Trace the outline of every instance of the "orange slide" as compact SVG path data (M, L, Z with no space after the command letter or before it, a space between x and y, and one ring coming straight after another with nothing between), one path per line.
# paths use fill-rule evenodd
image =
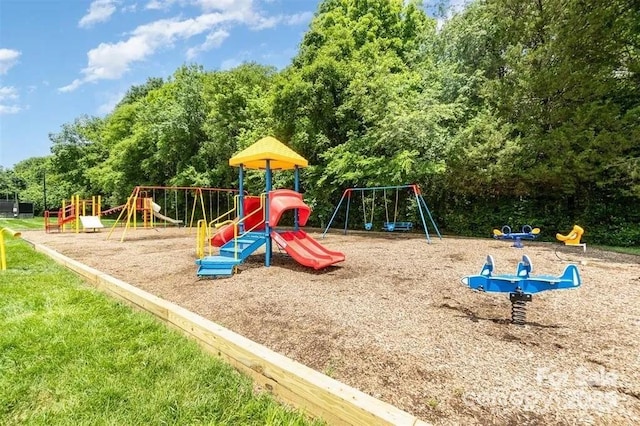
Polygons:
M327 249L303 231L288 231L279 233L274 230L271 234L272 239L296 261L301 264L318 270L345 260L345 254Z

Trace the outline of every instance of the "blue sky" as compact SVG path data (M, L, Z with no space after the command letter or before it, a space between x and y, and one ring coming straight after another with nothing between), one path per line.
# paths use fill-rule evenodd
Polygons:
M201 63L207 70L230 69L245 61L253 61L282 68L290 63L317 7L318 0L0 0L0 166L7 168L26 158L50 154L48 134L59 132L61 126L84 114L102 116L110 112L130 86L144 83L148 77L168 77L181 65L187 63Z

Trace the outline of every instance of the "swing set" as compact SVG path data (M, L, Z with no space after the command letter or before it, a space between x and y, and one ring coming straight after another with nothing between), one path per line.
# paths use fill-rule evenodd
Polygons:
M322 235L323 238L330 228L345 199L346 199L346 208L344 228L344 234L347 234L349 215L352 197L360 196L362 203L362 210L364 226L365 230L370 231L374 229L374 225L376 205L376 194L381 192L384 204L385 216L385 220L382 224L382 230L389 232L398 231L411 231L415 228L412 221L404 221L398 220L401 216L401 210L399 206L401 200L400 193L404 191L409 191L411 199L415 197L415 200L427 241L431 242L427 226L426 216L429 220L439 238L443 239L417 184L406 184L408 185L367 187L355 187L345 189L339 202L327 226ZM392 194L395 190L395 205L393 202L393 196L390 201L388 194ZM394 205L391 215L390 213L390 205Z
M171 225L176 226L187 225L191 229L200 219L205 221L216 216L220 216L221 208L228 212L233 202L234 195L239 191L234 189L197 187L161 186L136 186L125 204L103 211L102 216L119 212L118 217L107 235L108 240L117 226L125 224L120 241L124 241L127 230L131 228L135 229L139 228L138 214L141 214L142 228L155 228L160 221L164 227ZM170 213L173 217L168 216Z

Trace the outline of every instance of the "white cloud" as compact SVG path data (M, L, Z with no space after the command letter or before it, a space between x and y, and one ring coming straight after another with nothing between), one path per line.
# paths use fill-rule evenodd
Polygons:
M206 39L201 45L189 48L186 56L191 59L201 52L220 46L229 36L228 31L219 28L222 24L231 25L244 24L253 29L271 28L281 23L287 25L296 25L310 19L312 15L309 11L291 15L265 16L254 8L254 0L152 0L146 3L146 9L166 8L174 4L184 5L188 4L197 6L206 12L194 18L184 19L178 17L158 20L138 27L129 34L127 39L113 43L101 43L87 53L88 61L87 66L81 70L81 76L69 84L58 89L61 92L71 92L86 83L107 79L118 79L128 72L133 63L144 61L161 49L170 47L179 40L186 40L203 33L209 33ZM92 5L98 2L115 2L119 0L96 0Z
M284 19L285 24L293 26L303 24L310 22L313 16L313 12L307 11L308 12L303 12L291 15L287 15Z
M83 84L83 81L79 79L75 79L73 82L68 85L62 87L58 89L61 92L70 92L75 90Z
M259 30L273 28L280 24L291 26L301 25L310 21L313 16L313 12L303 12L295 14L287 15L268 16L254 15L253 16L251 28L254 30Z
M0 104L0 115L13 114L20 112L22 108L16 105L4 105Z
M18 98L18 91L15 87L9 86L0 86L0 104L0 115L10 114L14 114L20 112L23 108L14 103ZM13 105L7 105L3 103L8 100Z
M84 83L107 79L118 79L128 71L131 63L144 60L163 47L171 46L177 39L186 39L207 31L221 23L237 19L237 15L233 13L224 14L218 13L207 13L194 18L180 20L176 18L159 20L140 26L133 31L128 39L117 43L103 43L88 52L88 66L82 70L83 77L75 80L70 84L59 89L62 92L69 92L75 90Z
M18 98L18 91L14 88L16 87L8 86L3 86L5 87L0 86L0 101L9 100L14 100Z
M176 4L184 5L189 4L198 7L205 12L217 11L224 12L235 12L242 11L249 15L253 13L254 4L252 0L149 0L145 6L145 9L156 10L167 10Z
M123 92L117 92L112 94L108 94L104 103L99 106L97 112L104 115L112 112L115 107L122 99L127 92L121 91Z
M154 10L159 10L168 9L172 4L176 2L176 0L151 0L145 5L145 9Z
M216 10L221 11L240 11L251 12L253 9L253 0L195 0L192 2L206 11Z
M4 48L0 48L0 75L5 74L16 64L22 52L16 50L8 49Z
M255 30L259 30L272 28L278 25L281 20L281 16L273 16L269 17L263 16L254 16L251 23L251 28Z
M132 12L136 12L137 10L137 3L133 3L133 4L126 6L125 6L120 10L124 13Z
M208 34L204 42L199 46L189 48L186 55L188 59L192 59L200 53L219 47L230 34L225 30L218 30Z
M99 22L104 22L110 19L111 16L116 10L115 4L117 0L94 0L90 5L86 15L83 16L78 23L79 28L88 28Z

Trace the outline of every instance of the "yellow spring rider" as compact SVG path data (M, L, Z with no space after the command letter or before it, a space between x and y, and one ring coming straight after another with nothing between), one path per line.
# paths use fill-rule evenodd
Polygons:
M560 241L564 242L565 246L575 246L582 247L584 252L586 249L586 243L581 243L580 241L582 236L584 232L583 228L576 224L571 231L566 235L558 233L556 235L556 239Z

